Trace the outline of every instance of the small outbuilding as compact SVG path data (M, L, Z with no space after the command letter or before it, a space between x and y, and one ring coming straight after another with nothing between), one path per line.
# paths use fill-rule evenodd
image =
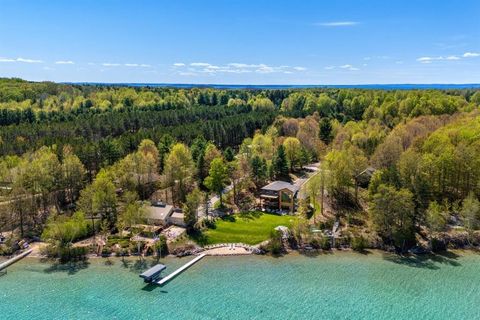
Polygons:
M367 188L369 184L372 177L376 170L372 167L367 167L366 169L361 172L355 177L355 181L357 185L363 188Z
M184 215L182 210L178 208L174 210L169 219L169 223L176 226L182 227L186 227L186 224L184 220Z

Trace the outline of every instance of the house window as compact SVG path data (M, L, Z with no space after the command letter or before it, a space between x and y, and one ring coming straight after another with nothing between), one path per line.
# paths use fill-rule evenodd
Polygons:
M291 197L289 193L282 192L281 195L281 202L291 202Z

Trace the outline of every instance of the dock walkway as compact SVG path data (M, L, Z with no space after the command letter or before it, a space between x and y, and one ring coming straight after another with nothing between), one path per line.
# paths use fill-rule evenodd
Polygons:
M200 255L190 261L167 276L156 282L158 285L162 285L166 283L181 273L200 260L206 256L206 254L200 254Z
M0 271L1 271L9 266L22 259L32 252L33 250L34 249L30 249L26 251L4 262L0 264Z

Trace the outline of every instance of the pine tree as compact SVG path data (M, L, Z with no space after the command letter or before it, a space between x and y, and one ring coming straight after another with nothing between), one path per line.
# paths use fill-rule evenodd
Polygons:
M272 161L273 171L274 177L277 179L288 179L289 175L289 164L286 156L285 149L283 145L280 145L278 148L276 153Z

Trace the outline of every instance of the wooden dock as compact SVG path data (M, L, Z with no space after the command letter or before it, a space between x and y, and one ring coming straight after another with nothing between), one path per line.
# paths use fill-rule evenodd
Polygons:
M205 254L200 254L200 255L196 257L170 274L167 276L156 282L158 285L162 285L166 283L187 269L194 264L199 261L207 255Z
M34 249L30 249L26 251L4 262L0 264L0 271L1 271L9 266L22 259L32 252L33 250Z

